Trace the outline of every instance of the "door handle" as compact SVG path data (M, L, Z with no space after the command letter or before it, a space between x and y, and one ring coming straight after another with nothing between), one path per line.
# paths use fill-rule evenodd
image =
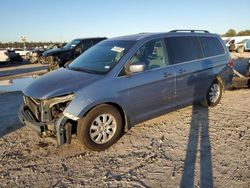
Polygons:
M167 78L172 76L172 74L167 72L166 71L163 75L163 77Z
M179 74L180 73L182 74L186 72L186 70L182 68L180 68L179 70Z

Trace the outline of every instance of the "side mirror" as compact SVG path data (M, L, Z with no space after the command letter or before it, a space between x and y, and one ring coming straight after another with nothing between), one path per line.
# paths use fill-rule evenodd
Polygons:
M129 66L129 69L130 73L136 73L143 72L144 71L146 66L144 65L146 64L140 63L136 64L133 64Z

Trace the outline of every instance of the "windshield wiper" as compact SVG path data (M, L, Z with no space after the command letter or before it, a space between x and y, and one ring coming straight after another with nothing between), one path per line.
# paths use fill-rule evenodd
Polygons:
M91 70L78 67L70 67L68 66L69 69L77 71L84 72L92 74L99 74L95 71Z

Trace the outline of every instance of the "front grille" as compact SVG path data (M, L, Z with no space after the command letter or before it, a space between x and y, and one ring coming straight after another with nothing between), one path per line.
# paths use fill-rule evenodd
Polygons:
M32 114L36 119L36 120L41 121L40 105L40 103L36 100L26 96L24 98L26 107L29 109Z

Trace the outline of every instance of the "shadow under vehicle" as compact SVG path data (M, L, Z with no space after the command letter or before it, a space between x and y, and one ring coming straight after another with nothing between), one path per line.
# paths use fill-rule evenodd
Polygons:
M23 90L24 96L24 101L19 110L19 117L22 123L30 127L41 135L56 137L59 145L71 142L71 135L76 134L79 141L86 149L100 151L108 148L120 138L122 134L138 123L195 103L200 103L206 107L216 106L220 101L224 89L230 86L233 75L231 58L228 50L220 37L207 31L187 30L176 30L166 33L143 33L104 40L85 52L68 65L40 77L34 81Z
M98 37L96 38L83 38L75 39L70 42L63 47L61 48L51 49L44 52L43 53L41 57L42 59L43 57L43 63L48 63L49 65L49 71L52 70L62 67L68 62L73 60L89 48L93 46L99 42L108 38L103 37Z

